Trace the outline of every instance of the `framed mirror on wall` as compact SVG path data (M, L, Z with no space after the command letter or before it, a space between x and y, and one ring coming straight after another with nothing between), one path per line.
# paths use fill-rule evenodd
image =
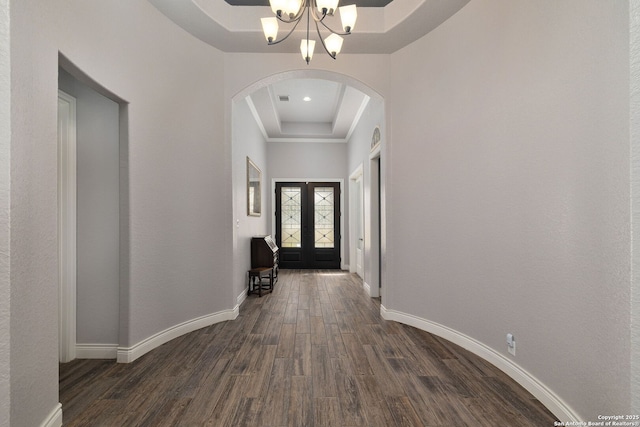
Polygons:
M247 216L261 216L261 171L253 161L247 156Z

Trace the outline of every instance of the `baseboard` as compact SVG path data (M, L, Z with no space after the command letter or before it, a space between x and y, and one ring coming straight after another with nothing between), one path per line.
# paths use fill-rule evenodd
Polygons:
M41 427L62 427L62 407L61 403L58 403L45 420L41 423Z
M154 335L138 343L131 347L118 347L117 352L117 363L130 363L152 350L169 341L190 332L224 321L232 320L236 319L239 313L239 307L237 306L232 310L227 310L207 315L187 321L169 328Z
M363 280L363 288L367 295L372 298L376 298L380 297L380 289L373 288L367 283Z
M117 359L118 348L118 344L76 344L76 358L81 359Z
M371 289L370 285L363 280L363 287L368 296L371 296Z
M480 342L464 334L440 324L408 314L388 309L381 305L381 315L384 319L403 323L436 335L462 347L487 361L501 370L526 389L534 396L561 421L570 421L579 422L580 420L576 413L558 396L554 393L540 381L517 364L491 348Z
M246 299L248 295L248 287L245 287L245 288L241 294L237 296L236 300L237 302L235 309L239 309L239 308L241 305Z

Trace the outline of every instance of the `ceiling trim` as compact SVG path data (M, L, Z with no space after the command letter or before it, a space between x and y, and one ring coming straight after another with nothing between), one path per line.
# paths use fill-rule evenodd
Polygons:
M261 27L260 18L273 14L268 6L232 6L222 0L147 0L175 23L199 39L224 52L285 53L299 53L298 44L286 42L271 46L266 43ZM343 54L355 53L378 54L392 53L423 36L437 27L465 6L471 0L395 0L384 7L363 7L358 9L358 22L343 47ZM304 32L296 30L296 34Z
M250 96L246 96L245 100L246 100L247 103L253 117L265 141L268 139L268 136L265 128L263 123L253 102Z
M298 136L282 137L269 137L257 109L250 96L245 97L248 107L261 134L265 142L269 143L272 142L320 143L347 143L351 137L352 134L365 109L368 102L371 98L365 94L364 99L354 120L345 138L321 137L302 137Z
M276 98L279 96L275 94L274 90L273 85L271 85L267 87L267 89L269 94L269 98L271 102L271 107L273 112L275 116L278 129L279 132L282 133L282 121L277 106L277 102Z
M337 124L337 118L339 114L339 108L342 104L345 95L346 89L346 85L343 83L339 83L339 93L334 100L334 103L332 111L334 112L332 119L332 132L336 132L335 131Z
M371 99L368 95L364 94L364 97L359 109L352 123L352 125L347 134L346 139L346 140L350 140L350 139L362 116L368 104Z
M348 143L354 132L357 124L361 119L370 101L376 100L383 101L383 97L375 90L361 81L350 76L332 71L313 69L298 69L278 73L259 80L237 92L232 98L233 103L246 101L252 115L265 142L296 142L319 143ZM342 136L334 137L329 137L322 135L274 135L273 139L268 136L266 125L261 121L261 117L258 111L258 106L251 97L261 89L265 89L276 83L291 79L321 79L343 84L349 90L359 91L362 98L356 111L357 118L349 122L349 127Z
M269 6L271 1L267 0L224 0L228 3L233 6ZM355 3L358 8L363 7L384 7L393 0L354 0L353 3Z
M270 138L266 139L266 143L274 143L283 142L290 143L288 142L303 143L347 143L349 139L342 138L338 139L334 138L320 138L298 137L280 137L276 138Z

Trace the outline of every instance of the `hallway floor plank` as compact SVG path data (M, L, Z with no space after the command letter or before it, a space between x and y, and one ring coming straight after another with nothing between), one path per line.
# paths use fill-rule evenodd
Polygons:
M328 270L282 270L273 293L259 297L251 294L244 303L236 320L210 326L172 340L129 364L100 360L77 360L60 365L60 400L63 405L64 426L117 427L140 426L284 427L319 426L421 426L428 427L493 426L544 427L553 425L556 420L534 397L495 367L458 346L426 332L380 318L380 303L366 296L360 278L350 273Z

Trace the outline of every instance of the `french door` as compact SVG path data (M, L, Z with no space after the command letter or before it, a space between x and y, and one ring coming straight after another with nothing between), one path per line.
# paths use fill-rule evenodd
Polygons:
M340 269L340 185L336 182L276 182L276 242L280 249L279 266L283 268L296 269Z

